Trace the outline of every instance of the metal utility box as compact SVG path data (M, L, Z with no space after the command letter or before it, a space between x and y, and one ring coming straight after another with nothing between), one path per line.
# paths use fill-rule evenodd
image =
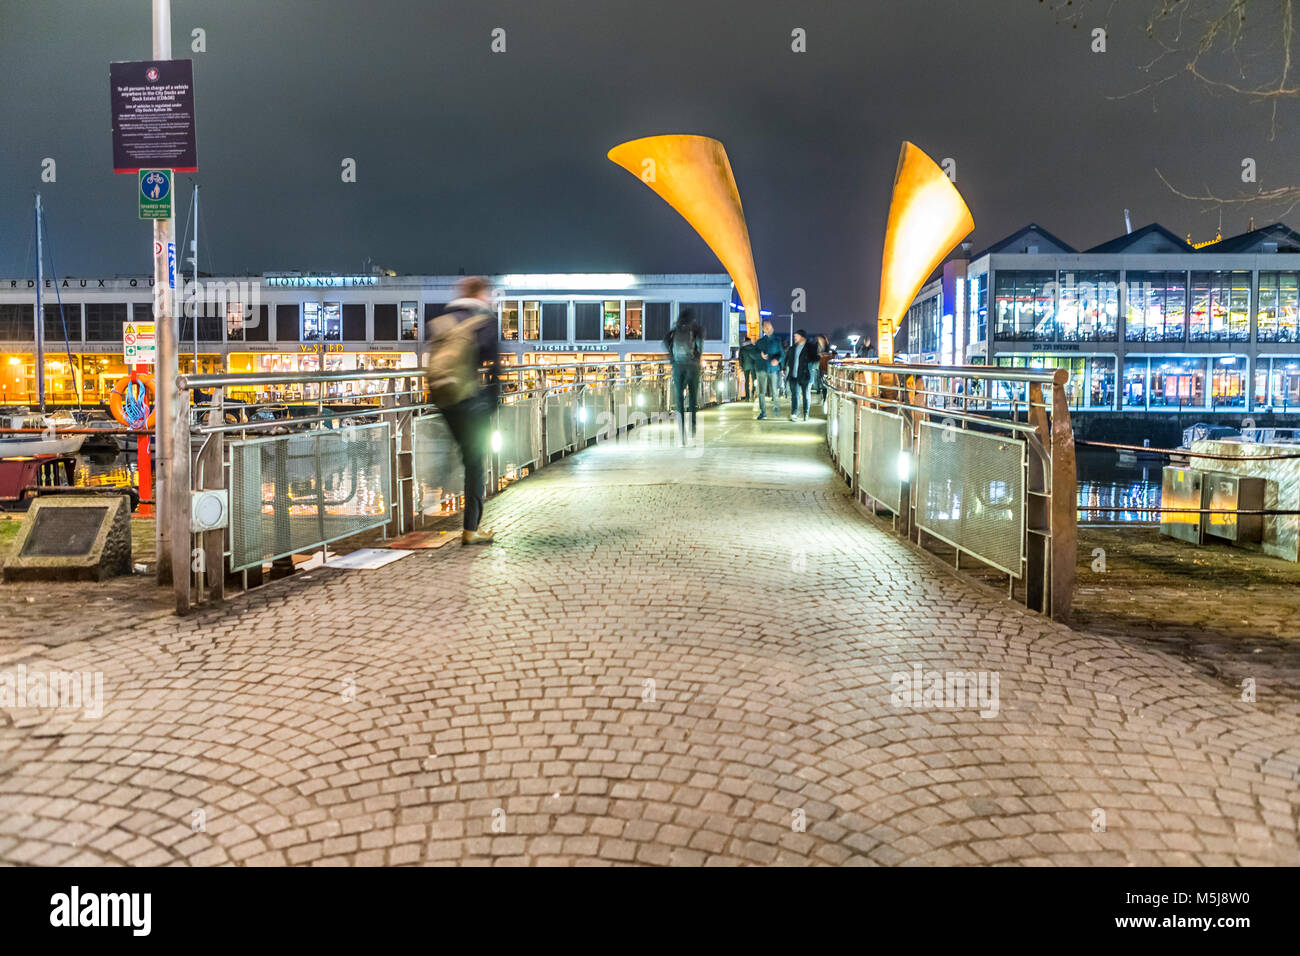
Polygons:
M1205 508L1213 510L1260 510L1264 509L1265 479L1206 471L1203 476L1202 494ZM1204 514L1203 528L1204 534L1238 543L1262 541L1263 519L1262 515Z
M1204 473L1196 469L1173 466L1164 466L1162 476L1162 507L1199 509L1203 507L1203 485ZM1177 513L1162 511L1160 518L1160 533L1197 545L1203 544L1203 523L1201 514L1194 512Z

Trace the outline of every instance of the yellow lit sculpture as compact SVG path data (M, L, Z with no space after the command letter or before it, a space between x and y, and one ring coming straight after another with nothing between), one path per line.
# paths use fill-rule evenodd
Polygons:
M909 306L928 277L944 258L975 227L970 211L949 178L931 158L913 144L905 141L901 149L888 219L882 264L878 321L878 356L882 363L893 362L893 339Z
M735 179L723 143L713 139L694 135L672 134L642 138L621 144L608 151L608 158L640 179L685 218L717 256L735 284L745 311L747 338L758 339L761 324L759 291L748 233Z

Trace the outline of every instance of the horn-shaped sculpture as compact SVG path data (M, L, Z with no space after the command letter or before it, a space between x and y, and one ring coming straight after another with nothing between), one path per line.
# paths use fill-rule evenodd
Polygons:
M760 298L750 242L740 199L731 166L722 143L710 138L692 135L673 134L642 138L621 144L608 151L608 158L640 179L663 199L691 225L716 255L734 282L745 310L747 338L756 339L760 333Z
M974 229L971 212L950 180L928 155L906 140L902 146L895 178L883 253L878 318L878 356L882 363L893 362L893 339L904 315L926 279L956 245Z

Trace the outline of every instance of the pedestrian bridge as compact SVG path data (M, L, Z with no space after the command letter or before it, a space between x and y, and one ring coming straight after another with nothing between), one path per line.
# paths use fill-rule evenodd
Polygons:
M983 864L1296 864L1300 726L1263 713L1169 656L1076 631L948 568L866 509L827 448L827 422L755 421L749 405L732 401L701 412L698 446L678 449L673 422L653 422L551 462L488 501L493 546L423 549L376 570L315 569L142 627L31 656L25 667L104 674L104 715L20 714L0 725L0 860L12 863Z

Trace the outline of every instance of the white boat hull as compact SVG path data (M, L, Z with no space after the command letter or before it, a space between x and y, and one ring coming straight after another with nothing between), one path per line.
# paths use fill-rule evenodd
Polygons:
M13 436L6 438L0 438L0 458L31 457L45 455L68 455L75 454L79 451L87 436L83 435L73 435L57 436L49 439L34 436Z

